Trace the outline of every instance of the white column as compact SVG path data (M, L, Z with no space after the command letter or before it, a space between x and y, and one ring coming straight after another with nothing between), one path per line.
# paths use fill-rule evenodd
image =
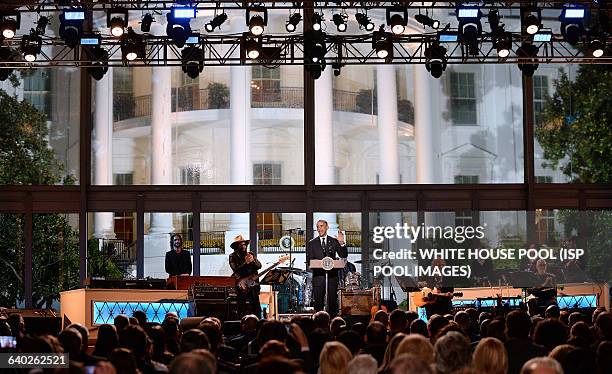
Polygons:
M432 87L435 79L427 71L424 65L414 65L414 99L415 117L414 132L416 151L416 179L417 183L435 183L435 171L434 140L434 131L432 98L433 92Z
M151 135L151 184L156 185L168 185L173 184L172 155L172 134L171 105L172 71L170 67L166 66L156 66L152 68L152 83L151 88L152 92ZM155 213L151 215L150 234L163 233L169 233L174 231L172 224L172 213Z
M336 183L335 178L334 142L333 125L333 99L332 70L329 65L321 74L320 78L315 81L315 183L318 185L327 185ZM338 229L337 218L335 213L320 213L315 215L313 221L314 228L316 231L316 221L320 219L326 220L329 225L329 230L334 236Z
M251 66L230 66L230 184L235 185L249 185L253 183L251 154L250 150L251 132ZM231 214L228 236L240 234L247 238L249 234L248 214ZM239 33L245 30L245 17L232 17L231 28L232 33Z
M95 82L94 136L92 145L94 161L94 185L113 185L112 176L113 176L112 167L113 152L112 150L113 128L113 68L111 67L105 76L99 81ZM94 213L94 238L115 238L113 220L114 217L112 212L102 212L98 213Z
M397 123L398 119L397 96L395 66L387 64L383 64L376 67L377 79L378 138L379 148L379 184L400 184L398 136L398 127Z

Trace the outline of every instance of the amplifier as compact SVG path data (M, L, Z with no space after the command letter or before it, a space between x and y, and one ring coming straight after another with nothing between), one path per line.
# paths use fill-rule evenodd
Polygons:
M211 286L197 285L193 285L189 290L189 298L192 300L218 300L225 301L229 297L231 292L229 287L221 286Z
M380 288L378 287L364 290L339 290L340 296L340 310L342 315L370 315L372 307L380 305Z

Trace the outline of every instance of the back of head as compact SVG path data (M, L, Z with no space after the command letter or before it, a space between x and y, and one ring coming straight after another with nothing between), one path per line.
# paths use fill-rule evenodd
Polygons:
M465 311L460 311L456 313L454 317L454 321L463 331L468 332L470 327L470 318L469 314Z
M575 349L575 347L569 344L561 344L563 345L559 345L552 350L548 355L548 357L552 358L561 363L562 362L564 361L567 354Z
M144 330L140 326L136 325L127 325L124 329L120 335L120 346L131 350L137 360L143 360L145 357L147 349L147 336Z
M551 358L547 357L538 357L530 360L525 363L521 369L520 374L563 374L563 370L560 364L555 360Z
M102 355L106 358L112 351L112 350L118 347L118 337L117 332L115 326L108 324L104 324L99 327L95 348L95 350L97 355Z
M287 335L287 331L283 323L279 321L275 320L266 320L262 324L257 336L257 342L260 348L269 340L276 340L284 342Z
M259 352L260 358L264 359L263 358L271 356L277 356L286 357L289 352L286 345L284 343L277 340L270 340L264 344L264 346L260 348Z
M410 325L410 333L413 334L418 334L424 337L429 337L428 327L426 322L421 319L415 319Z
M402 332L406 330L407 324L407 317L406 312L400 309L394 309L389 316L389 326L392 331L400 331Z
M598 333L598 338L602 340L612 340L612 314L606 311L600 313L597 317L595 325Z
M287 359L276 356L274 356L261 360L258 365L257 369L255 373L258 374L293 374L302 373L301 369L299 365Z
M395 357L391 364L390 371L393 374L434 374L430 367L430 365L425 362L418 356L411 354L405 353Z
M579 346L588 347L586 346L591 346L594 342L592 331L586 323L582 321L578 321L571 326L570 333L570 337L569 341L573 344Z
M136 360L131 350L124 348L118 348L113 350L109 356L109 360L117 370L117 374L137 374L137 365Z
M535 329L533 338L534 342L543 346L550 350L559 345L564 344L567 340L568 335L567 328L563 323L555 319L547 319L537 324Z
M255 332L257 328L257 324L259 320L258 317L253 314L249 314L242 317L241 322L241 330L244 332Z
M347 373L348 362L352 359L352 355L348 349L341 343L334 341L325 344L319 356L320 372L322 374L343 374Z
M435 337L442 328L449 324L449 320L444 317L440 315L436 314L435 314L431 316L431 317L428 324L428 332L430 337Z
M483 338L478 344L474 352L473 359L474 367L484 373L495 374L505 374L508 369L508 358L504 344L499 340L495 338Z
M196 349L210 349L209 341L207 336L204 332L199 329L192 329L187 331L182 335L180 343L180 349L181 353L186 353Z
M525 311L516 310L509 313L506 317L506 334L508 338L515 338L524 339L528 338L531 328L531 320L529 316Z
M550 318L559 319L560 315L560 309L558 305L554 304L547 307L545 311L545 318Z
M386 348L381 366L381 369L384 371L388 370L391 362L395 358L397 348L402 341L408 336L400 331L394 335L389 342Z
M347 330L341 332L336 339L337 341L342 343L348 348L350 352L354 355L362 348L363 339L358 333L352 330Z
M378 310L375 314L373 320L373 321L377 321L382 323L385 327L388 326L389 320L389 316L387 312L383 310Z
M488 323L486 337L493 337L503 342L507 340L506 331L506 326L504 321L499 319L494 319Z
M333 318L330 324L330 330L333 336L337 336L341 330L342 326L346 326L346 321L341 317L336 317L334 318Z
M592 373L596 373L597 369L596 362L596 357L594 353L591 349L579 348L575 348L567 353L563 361L560 361L564 372L564 374L575 374Z
M367 345L382 345L386 344L387 332L386 327L382 322L374 321L367 326L366 333L366 341Z
M330 326L330 315L325 311L317 311L313 316L313 321L315 322L316 328L321 328L327 330L329 330Z
M214 374L216 370L214 366L202 355L195 353L183 353L173 359L168 369L170 374Z
M348 373L353 374L376 374L378 369L378 364L376 360L371 355L367 354L359 354L352 359L348 364L347 369Z
M145 326L147 322L147 316L145 312L141 310L137 310L133 312L133 317L137 319L140 326Z
M210 319L205 319L199 323L198 328L199 330L203 331L206 335L208 339L210 347L210 351L214 353L217 349L222 343L222 332L218 322Z
M64 349L64 352L74 357L79 357L80 355L82 343L82 338L80 333L77 329L73 328L66 328L58 334L58 339L60 343Z
M87 328L81 324L79 323L73 323L68 326L68 328L73 328L77 330L78 330L81 335L82 343L82 349L81 347L82 352L86 352L86 351L88 347L88 343L89 333Z
M435 343L434 350L435 363L438 374L446 374L451 373L460 369L471 365L472 356L470 342L463 334L455 331L451 331L439 338Z
M128 316L122 314L119 315L115 316L113 324L114 324L116 328L118 333L119 333L130 324Z
M398 356L404 354L412 354L418 357L427 364L434 364L434 350L432 345L429 340L425 337L421 335L415 334L409 335L401 341L395 353L397 357Z
M597 348L596 356L596 360L598 368L600 373L612 373L612 341L606 341L600 343Z

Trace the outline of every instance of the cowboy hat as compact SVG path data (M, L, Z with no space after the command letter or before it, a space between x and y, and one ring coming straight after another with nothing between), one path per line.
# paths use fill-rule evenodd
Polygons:
M242 235L237 235L234 239L234 240L230 245L230 246L232 249L237 250L242 243L246 243L248 245L250 242L250 240L245 240Z

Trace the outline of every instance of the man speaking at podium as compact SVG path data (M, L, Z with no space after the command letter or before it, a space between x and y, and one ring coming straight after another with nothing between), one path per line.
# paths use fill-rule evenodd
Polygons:
M348 255L348 251L344 242L344 236L340 230L337 239L327 235L328 227L327 221L323 220L318 220L316 224L318 235L307 243L306 254L306 267L308 271L312 270L313 276L312 281L314 305L315 310L319 311L324 309L325 301L325 271L322 269L310 269L310 260L320 260L328 256L336 260L336 254L341 258L346 258ZM333 318L338 312L338 302L337 298L338 282L338 269L331 269L328 275L328 306L327 311Z

